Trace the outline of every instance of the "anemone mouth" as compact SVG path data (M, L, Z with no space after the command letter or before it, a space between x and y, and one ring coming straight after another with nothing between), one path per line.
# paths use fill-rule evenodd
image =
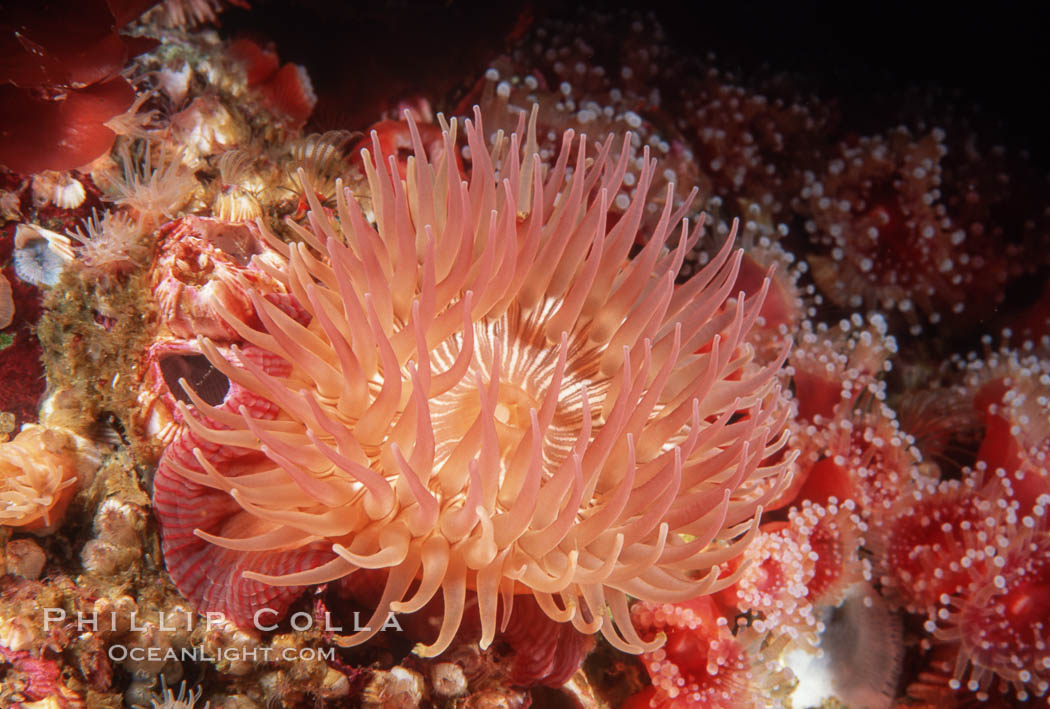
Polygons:
M473 327L473 356L462 379L449 390L429 399L428 404L436 444L435 461L439 465L445 462L482 410L485 390L493 389L492 414L504 467L530 428L532 415L550 407L548 424L542 438L542 454L546 471L556 469L568 456L588 419L593 436L601 426L603 418L601 404L609 390L611 378L600 374L598 367L602 349L588 342L584 332L565 333L564 339L554 344L548 343L543 327L548 317L557 307L557 302L551 301L527 313L515 303L502 315L475 323ZM440 370L451 368L464 347L464 334L458 333L432 351L433 366Z

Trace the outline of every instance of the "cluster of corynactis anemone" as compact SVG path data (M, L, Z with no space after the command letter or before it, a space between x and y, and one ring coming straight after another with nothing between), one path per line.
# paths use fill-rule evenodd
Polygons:
M4 706L212 705L519 706L571 701L580 707L903 706L1012 706L1050 695L1050 521L1050 351L1043 206L1023 203L1044 184L958 120L857 127L828 98L802 95L783 79L728 71L716 61L676 53L651 16L580 9L516 27L502 53L448 95L390 96L366 125L307 124L319 97L302 66L282 62L271 43L171 27L212 21L221 3L169 0L129 26L161 46L116 37L128 15L88 2L85 34L106 41L83 57L92 81L24 75L62 90L35 108L77 107L98 92L93 111L74 110L60 130L84 129L77 148L0 140L0 156L25 175L0 170L0 366L0 474L0 703ZM99 627L45 626L44 606L99 615ZM114 658L117 646L176 653L200 647L209 659ZM56 45L28 20L24 26L46 59ZM200 690L167 688L203 677Z
M625 709L642 709L656 706L675 709L703 706L720 708L768 706L773 698L784 693L791 681L791 675L776 659L783 643L763 645L764 635L752 632L734 634L728 626L720 608L709 597L701 597L685 603L636 603L632 609L632 619L645 637L656 637L661 634L666 638L663 645L643 655L643 663L652 680L652 687L632 697L623 705Z
M918 138L902 127L887 135L861 139L857 145L842 145L840 156L828 163L825 174L808 173L800 196L807 201L807 229L830 248L829 255L811 258L814 280L833 303L851 308L876 307L903 313L917 333L924 319L936 324L944 317L954 318L965 311L971 316L986 313L1002 296L1010 253L992 249L980 222L969 220L971 214L953 214L941 197L945 154L945 132L937 128Z

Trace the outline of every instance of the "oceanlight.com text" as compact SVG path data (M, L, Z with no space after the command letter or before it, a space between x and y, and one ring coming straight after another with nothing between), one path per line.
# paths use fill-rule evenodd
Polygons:
M116 644L111 646L106 653L112 662L122 662L128 659L137 662L165 662L171 660L177 660L181 662L217 662L221 661L234 662L251 662L255 663L277 661L307 661L322 660L326 661L335 659L335 648L300 648L286 647L282 648L264 647L247 648L239 647L218 648L210 651L201 646L179 648L141 647Z

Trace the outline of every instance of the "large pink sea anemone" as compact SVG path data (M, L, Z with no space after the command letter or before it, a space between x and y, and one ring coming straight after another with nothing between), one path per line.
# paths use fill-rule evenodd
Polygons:
M629 137L620 150L606 139L588 159L588 141L567 130L554 165L541 164L532 130L499 137L489 149L478 113L464 125L471 167L467 178L454 160L456 123L446 127L441 157L431 163L414 128L406 181L399 178L394 157L384 163L378 144L362 154L371 198L365 210L341 187L334 213L314 201L307 225L290 224L299 240L287 244L268 232L262 236L283 258L262 267L298 301L307 317L294 317L251 289L252 322L216 306L244 344L225 350L203 339L200 350L231 382L224 396L209 403L192 392L178 410L186 427L162 458L155 484L166 562L175 583L204 610L225 612L242 625L267 604L283 613L302 587L342 579L362 568L388 570L372 629L345 639L355 645L378 631L386 612L415 612L441 591L444 603L439 635L423 654L440 654L450 643L475 591L484 647L511 613L514 595L532 594L545 614L634 653L651 647L631 627L628 596L664 603L690 599L727 585L723 563L739 554L753 535L762 505L778 493L788 463L778 461L789 405L775 375L783 360L759 367L744 337L757 318L762 298L731 297L741 258L728 242L703 270L679 284L675 276L699 233L667 205L640 253L631 256L657 164L647 154L628 209L613 225L607 215L631 157Z

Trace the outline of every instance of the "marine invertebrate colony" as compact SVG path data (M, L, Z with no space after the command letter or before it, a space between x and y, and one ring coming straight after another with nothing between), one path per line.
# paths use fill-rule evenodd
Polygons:
M654 686L628 700L624 706L629 709L656 707L660 709L689 709L700 706L721 709L770 706L772 696L784 693L786 673L763 653L749 655L746 645L761 645L761 635L749 632L734 636L713 598L706 597L680 604L637 603L632 609L632 615L643 634L667 633L666 646L643 655L642 660ZM776 650L767 650L770 656L776 655Z
M388 578L368 631L343 640L354 645L375 634L388 612L416 612L440 591L445 605L439 633L424 653L437 655L450 644L466 610L468 588L476 592L484 647L511 613L514 594L532 594L545 614L635 653L660 643L642 641L630 623L627 594L659 603L685 600L729 584L721 566L749 542L762 506L778 492L790 459L766 463L781 447L789 406L775 377L786 353L770 366L757 365L745 336L757 318L762 299L730 298L741 259L730 238L708 265L680 285L675 279L687 251L699 237L665 199L661 217L639 253L630 258L656 166L647 153L631 204L615 224L607 222L611 196L619 191L630 155L629 139L615 160L611 138L588 160L586 138L566 131L556 162L544 168L522 115L518 132L486 147L480 112L464 126L472 167L467 180L454 159L456 123L444 127L442 156L431 162L414 125L406 182L399 179L394 155L385 161L377 138L363 155L375 227L348 191L338 189L336 213L326 212L312 195L308 227L289 222L298 240L289 244L262 230L279 264L258 264L298 302L300 312L275 304L272 293L250 287L251 318L214 306L245 344L226 349L202 339L201 351L231 382L221 401L206 401L186 386L192 405L177 404L184 428L165 451L154 484L168 570L181 591L203 610L221 611L243 625L268 604L283 613L302 586L348 578L358 569L386 569Z

